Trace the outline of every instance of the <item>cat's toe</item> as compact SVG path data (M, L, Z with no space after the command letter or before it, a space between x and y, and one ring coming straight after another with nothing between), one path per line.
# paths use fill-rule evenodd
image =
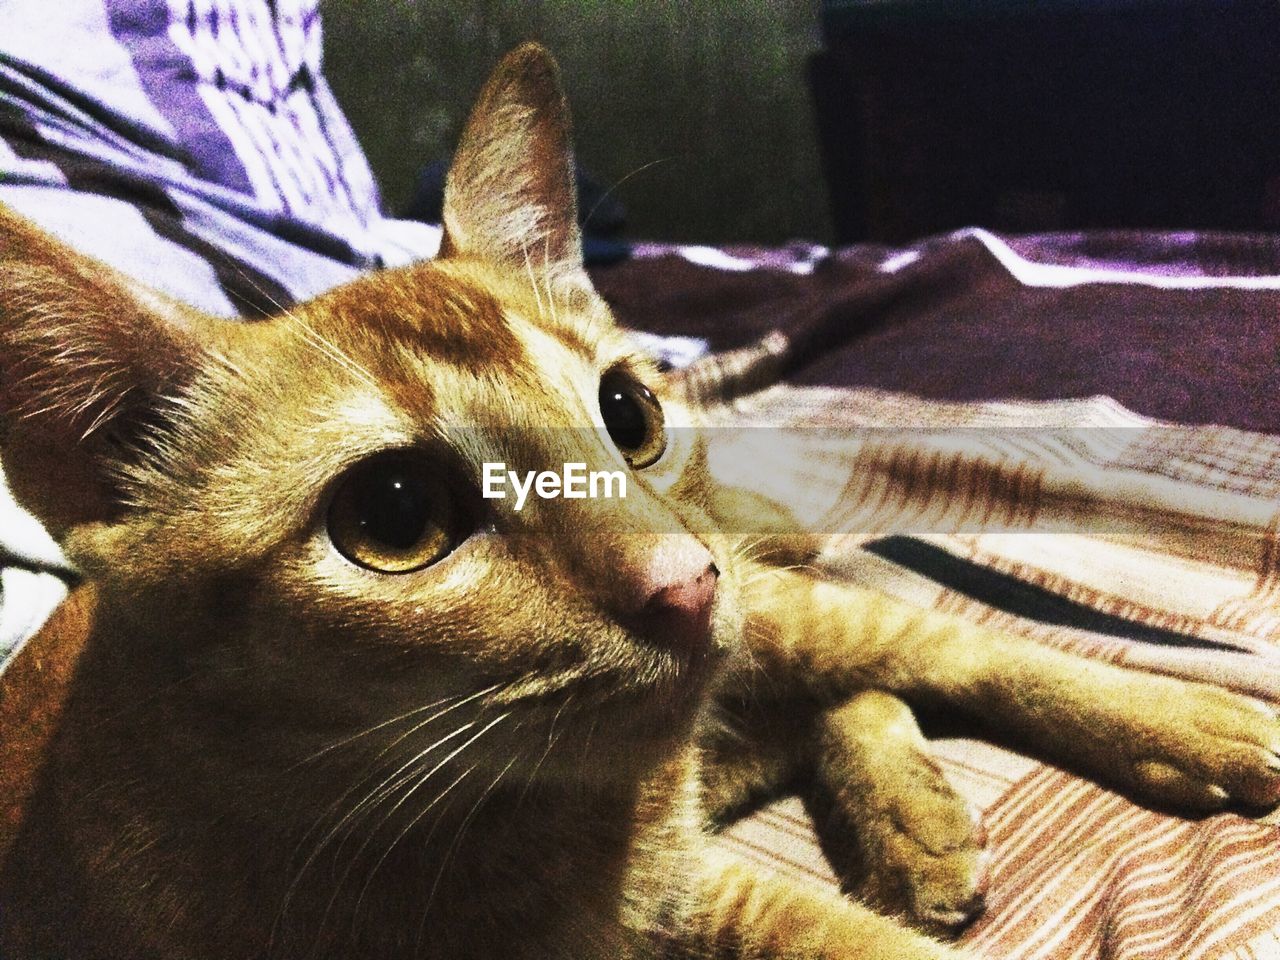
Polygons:
M1134 777L1143 792L1171 806L1189 810L1212 811L1226 806L1231 801L1228 792L1220 786L1189 774L1161 760L1141 760L1134 764Z
M927 906L917 906L917 915L927 925L950 931L958 930L977 918L986 909L985 893L979 891L962 903L952 903L940 901Z
M1255 700L1196 684L1189 684L1179 691L1180 696L1161 705L1164 716L1158 730L1136 742L1132 773L1140 790L1159 802L1192 810L1211 811L1231 805L1266 808L1280 804L1280 721L1269 707Z
M988 852L970 841L953 849L937 854L918 849L912 852L898 863L903 901L898 908L914 925L928 932L948 936L954 935L981 914L985 908L985 897L990 856Z
M977 917L984 909L990 856L985 847L985 836L967 803L940 782L932 789L918 790L899 796L893 806L865 825L868 872L859 893L870 902L887 911L903 917L917 927L933 934L950 936Z
M1280 720L1270 708L1256 701L1229 694L1221 696L1216 710L1208 711L1200 717L1200 725L1215 741L1214 759L1209 772L1213 784L1226 792L1230 801L1256 807L1273 807L1280 803Z

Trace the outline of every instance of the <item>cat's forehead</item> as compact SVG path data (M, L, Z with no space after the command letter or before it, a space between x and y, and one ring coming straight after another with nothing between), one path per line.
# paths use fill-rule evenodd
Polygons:
M402 347L429 362L487 375L515 374L546 364L556 352L593 364L601 362L616 345L606 307L596 297L576 291L568 292L534 278L490 270L479 264L429 262L407 268L370 275L314 301L310 309L329 335L358 351Z
M297 316L311 327L326 356L315 358L338 372L338 395L348 386L363 394L371 393L416 422L494 422L496 414L509 413L515 422L590 422L600 374L609 367L634 361L634 349L614 324L605 303L587 287L494 270L481 263L445 261L370 275L311 302ZM332 384L316 384L323 394L333 398Z

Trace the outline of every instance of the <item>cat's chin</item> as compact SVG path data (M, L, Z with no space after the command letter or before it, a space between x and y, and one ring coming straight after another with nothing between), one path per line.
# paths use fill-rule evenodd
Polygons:
M711 639L697 654L668 662L665 669L638 676L600 676L573 683L531 705L533 716L522 725L525 731L541 728L542 734L526 777L548 786L624 787L644 777L688 748L708 699L712 681L725 654L723 646Z
M610 722L617 733L612 742L620 756L620 762L640 762L647 765L663 759L690 741L695 725L707 702L713 679L726 656L722 645L711 642L694 655L684 658L677 669L651 682L621 691L600 705L601 722Z

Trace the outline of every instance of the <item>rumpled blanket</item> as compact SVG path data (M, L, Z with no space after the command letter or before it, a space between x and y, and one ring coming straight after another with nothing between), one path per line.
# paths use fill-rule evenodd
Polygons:
M971 229L903 251L724 251L663 247L597 278L623 320L654 333L681 331L693 363L678 375L712 420L711 466L726 483L748 486L785 513L786 530L814 532L821 545L815 566L823 575L869 585L905 600L1092 657L1218 684L1280 703L1280 548L1280 437L1280 415L1270 389L1280 331L1280 245L1266 237L1134 235L1001 238ZM1024 958L1246 958L1280 956L1280 837L1274 816L1257 820L1232 811L1192 821L1147 810L1109 790L1010 750L971 740L944 737L933 745L949 777L981 813L994 855L987 911L960 940L983 956ZM815 883L834 883L799 800L783 800L729 829L721 841L747 857Z

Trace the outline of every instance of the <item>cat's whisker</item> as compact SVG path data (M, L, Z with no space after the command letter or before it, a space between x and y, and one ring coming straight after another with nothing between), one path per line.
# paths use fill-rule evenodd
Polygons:
M731 551L736 560L750 562L757 560L762 553L760 549L767 538L764 534L752 539L738 541L732 545Z
M397 716L371 726L360 732L342 739L299 761L285 769L285 773L291 772L298 767L314 761L320 757L393 724L457 699L458 695L440 699L429 704L417 707ZM495 685L488 690L495 689L499 685Z
M570 694L561 705L553 716L548 733L548 750L554 738L555 728L561 716L568 707L574 696Z
M550 271L544 271L543 280L552 321L555 325L559 326L560 320L555 303L555 291L552 285ZM543 233L544 255L543 264L550 264L550 239L549 234Z
M334 887L334 893L326 912L326 916L351 871L378 832L403 805L425 784L437 773L449 764L492 729L510 716L510 712L499 715L419 777L417 771L408 779L417 781L386 812L378 823L366 832L364 840L351 858L347 867ZM414 816L400 832L375 864L369 875L369 880L394 848L437 802L438 798ZM447 793L467 775L463 773L443 792ZM468 724L454 733L474 727L478 720ZM392 794L388 793L375 803L375 807ZM439 741L428 750L434 750L443 741ZM420 761L427 750L414 759Z
M534 297L538 307L539 318L544 320L546 315L537 282L529 255L527 244L522 242L522 252L526 270Z
M495 706L509 706L528 700L542 701L572 685L591 679L599 679L606 671L602 669L594 673L584 673L581 667L573 667L553 672L533 670L507 683L502 691L491 698L489 704Z
M425 931L425 923L436 893L448 866L460 845L475 816L506 774L517 761L519 756L514 756L481 793L464 819L443 858L423 907L423 920L418 933L417 944L420 948L421 939ZM432 828L433 833L441 818L438 818Z
M762 678L769 684L774 698L780 698L785 695L778 685L771 671L761 668L759 662L751 652L756 645L767 640L767 635L762 625L749 622L744 626L742 649L746 654L747 668L737 668L734 672L737 677L746 677L748 682L743 685L744 692L748 692L758 705L761 701L757 689L757 681Z
M355 819L362 811L371 815L385 801L392 796L406 784L413 782L421 775L422 762L430 753L447 742L475 727L477 721L470 721L439 740L413 758L385 779L351 810L347 816L352 818L351 827L355 827ZM347 838L355 830L347 830ZM344 838L342 846L346 843Z
M553 324L560 326L560 318L556 304L555 293L549 280L548 280L545 286L548 300L549 310Z
M302 329L306 340L336 363L371 386L378 387L378 381L371 373L339 348L308 325L298 315L275 299L263 286L253 279L241 265L227 256L225 262L262 297L266 300L278 311L279 315ZM248 299L241 296L242 301L249 303Z
M770 576L782 568L768 563L764 558L767 556L771 540L775 539L775 535L767 534L761 534L753 539L739 542L733 546L732 551L734 558L743 566L761 565L744 583L744 587L757 582L764 577Z
M518 801L522 803L536 782L538 773L545 761L562 738L565 731L561 729L549 743L530 773L526 784L519 794Z
M365 775L356 780L325 812L307 834L307 837L356 790L370 779L378 761L402 742L435 721L476 700L503 688L505 684L497 683L477 691L420 721L386 745L372 760ZM384 779L352 810L347 813L348 818L358 809L372 799L375 805L387 794L393 792L416 775L414 771L396 780L399 775L452 737L474 725L477 720L461 727L417 754Z
M367 890L373 874L393 849L414 826L438 803L446 796L466 777L479 768L479 764L473 764L453 781L420 812L415 817L413 821L402 830L373 869L357 902L357 910ZM518 756L514 756L482 792L460 827L459 834L450 846L441 868L443 870L472 819L483 803L510 769L518 761ZM433 824L424 841L424 845L429 842L440 822L444 811ZM428 907L435 890L434 884L431 893L427 899ZM507 714L496 719L491 726L506 718ZM487 731L486 727L475 739ZM437 875L436 885L440 881Z
M730 667L737 675L746 677L748 682L744 686L750 693L755 702L761 701L756 689L756 680L762 676L772 684L772 673L762 670L753 650L767 639L761 628L757 624L748 623L743 630L745 642L739 645L740 654L746 662L746 669ZM755 540L736 547L734 553L740 569L744 566L748 567L764 553L763 548L753 557L749 552L763 547L770 538L762 536ZM757 584L787 568L779 566L762 566L743 579L741 587L744 592L748 592ZM781 697L781 692L774 687L774 694Z
M241 263L223 251L211 249L210 254L232 270L260 296L267 301L278 311L283 311L283 306L267 291L265 287L251 276ZM247 310L244 315L257 317L270 316L261 307L242 292L224 286L227 295L240 302Z
M367 773L351 784L326 810L316 823L303 837L303 842L354 792L372 776L379 760L406 739L433 722L483 696L501 688L503 684L495 684L476 692L417 723L407 731L387 744L383 748L372 760L366 769ZM317 754L311 758L300 762L289 769L289 771L310 761L321 754ZM393 773L383 784L395 777L397 773ZM430 709L439 703L426 706L422 709ZM343 744L339 743L325 750L333 749ZM394 719L386 723L395 723ZM353 740L359 736L348 739ZM381 788L381 784L376 790Z
M588 759L593 737L596 731L599 719L598 711L593 714L592 720L587 730L584 740L580 761L580 770L585 770Z
M397 845L416 824L463 781L477 769L479 765L473 764L462 772L428 803L392 841L370 870L365 882L356 900L352 914L358 913L376 873ZM406 796L405 800L421 785L420 781Z
M354 826L355 820L362 811L373 808L402 785L414 779L417 775L417 770L410 770L436 749L475 726L475 720L466 723L439 739L404 763L366 794L362 799L349 809L318 845L316 855L347 825ZM349 788L339 802L351 793L354 788ZM309 865L310 859L303 869Z
M248 378L246 372L222 351L211 345L205 345L203 351L206 358L233 376L237 380L243 381Z
M457 728L418 753L383 780L340 818L317 844L298 871L283 899L279 915L283 917L302 878L321 854L346 827L350 833L363 814L369 814L404 785L418 776L418 770L406 772L421 763L431 752L475 726L479 721L473 720ZM500 688L503 684L495 684L474 693L420 722L385 748L374 762L401 741L440 717ZM367 776L349 787L325 812L303 838L303 842L363 783L367 781ZM490 724L480 732L485 733L494 724ZM475 741L473 737L463 747Z
M526 785L520 795L520 800L524 799L535 782L537 775L545 761L555 746L563 736L564 730L556 731L556 726L561 716L568 707L573 698L572 693L561 705L553 717L548 732L548 738L546 747L532 769Z
M602 194L593 205L591 209L580 221L584 226L589 222L596 211L606 199L630 179L657 165L674 161L678 157L670 156L668 157L661 157L646 163L636 168L619 179Z
M418 774L417 769L398 780L388 790L383 788L408 767L418 764L427 753L453 738L462 734L475 725L475 721L471 721L442 738L400 768L349 810L342 817L316 845L298 871L281 901L276 923L286 914L299 885L308 871L324 851L345 828L354 829L362 813L370 813L383 801L406 783L411 782Z
M214 249L213 254L221 259L224 265L230 268L260 296L273 306L278 311L283 312L286 308L274 297L268 292L266 288L247 271L242 263L225 252ZM230 290L227 292L255 311L259 308L247 297L238 291Z
M255 319L264 316L270 316L259 303L255 303L241 292L227 289L227 296L231 297L245 307L242 316L251 316ZM245 272L236 261L224 256L223 261L231 268L262 297L274 304L275 300L266 293L262 285Z
M286 311L281 315L301 330L305 339L320 352L324 354L358 379L362 380L369 386L376 389L381 386L375 376L303 320L296 314L290 311Z
M487 733L495 726L510 716L510 712L500 715L482 728L475 734L451 752L420 777L411 789L398 801L387 812L377 826L368 833L370 837L425 783L440 770L451 762L461 753ZM437 742L414 758L413 763L417 764L444 742L458 734L474 727L480 720L476 720L467 724L447 737ZM418 771L416 770L401 783L418 778ZM385 800L390 792L384 792L383 796L375 802L375 806ZM368 843L367 839L361 849ZM398 787L398 783L391 792Z

